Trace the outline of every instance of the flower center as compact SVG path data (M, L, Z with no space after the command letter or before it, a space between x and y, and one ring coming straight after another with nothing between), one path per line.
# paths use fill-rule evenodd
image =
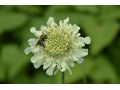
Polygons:
M45 49L48 53L49 51L49 54L55 57L56 56L60 56L69 51L70 45L70 41L68 35L61 31L57 32L59 31L52 31L54 32L50 32L47 39L46 39L44 43L45 47Z

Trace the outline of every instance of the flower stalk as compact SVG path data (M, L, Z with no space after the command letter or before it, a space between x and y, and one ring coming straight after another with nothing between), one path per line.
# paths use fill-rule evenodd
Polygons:
M65 84L65 72L61 72L61 83L64 84Z

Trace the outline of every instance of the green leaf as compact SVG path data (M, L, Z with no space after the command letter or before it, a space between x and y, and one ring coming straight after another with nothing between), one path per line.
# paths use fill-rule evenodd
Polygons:
M115 69L116 67L116 72L117 72L119 76L120 74L120 69L119 71L120 63L120 38L118 33L118 37L114 40L112 44L107 47L107 55L109 55L109 57L112 61L112 64L113 62Z
M21 26L25 24L28 18L27 17L25 14L18 13L10 12L1 12L0 15L0 34L4 32L9 30L10 31L15 29L16 28Z
M93 13L97 13L98 11L98 10L97 6L93 5L77 5L73 6L73 7L80 12L81 11L83 11Z
M30 77L27 76L26 73L21 73L21 74L16 77L16 78L11 80L11 83L16 84L30 84L30 79L31 81Z
M65 12L63 13L67 12L71 12L71 10L70 6L62 6L64 5L60 6L62 5L56 5L58 6L55 5L53 6L49 6L49 7L45 13L46 16L50 16L51 14L58 13L62 13Z
M5 77L6 71L5 70L5 66L0 62L0 82L5 80L6 76Z
M101 8L101 12L100 19L102 19L104 21L108 21L120 19L120 8L116 6L102 6Z
M103 55L99 55L96 59L95 57L94 60L95 66L92 73L91 74L91 78L97 83L104 83L106 81L112 83L119 83L117 82L118 80L117 81L117 77L118 79L117 74L113 65L112 66L112 62L111 64L108 59L104 56Z
M40 6L27 6L29 5L25 6L23 5L19 5L14 8L16 8L21 11L22 11L29 13L36 14L43 13L41 12L42 10Z
M52 83L56 84L57 83L57 79L56 81L57 77L55 76L50 76L48 75L44 72L39 70L32 78L31 83L38 84L54 84Z
M95 55L97 54L101 51L107 46L111 43L112 43L112 42L115 38L119 30L119 24L113 21L111 22L107 21L109 22L104 22L100 23L96 18L88 16L84 16L81 20L81 27L83 27L84 31L87 35L91 37L92 42L91 43L91 52L94 56Z
M10 44L7 45L3 47L2 46L1 55L1 62L6 66L7 74L8 72L8 77L10 80L14 78L15 78L15 76L19 74L21 70L23 70L26 65L27 65L29 61L28 62L29 58L24 54L24 50L22 50L15 45L13 44L8 45Z

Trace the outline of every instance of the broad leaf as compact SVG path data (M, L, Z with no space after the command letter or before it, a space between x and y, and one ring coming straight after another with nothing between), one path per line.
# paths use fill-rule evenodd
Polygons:
M94 14L98 12L98 7L94 5L77 5L73 6L73 7L80 12L86 12L93 13Z
M11 80L11 83L16 84L30 84L31 79L28 75L27 77L27 74L22 72L21 74L17 75L17 77Z
M10 12L1 12L0 15L0 34L4 32L10 30L8 31L13 30L16 28L21 26L25 24L27 20L27 16L25 14Z
M33 77L31 81L31 83L38 84L52 84L52 83L56 84L57 83L56 79L58 78L55 76L50 76L46 74L46 73L41 70L38 71L37 69L38 72L37 72Z
M97 18L92 17L88 16L83 16L85 17L81 19L81 26L83 27L84 31L87 35L91 37L92 42L91 43L91 53L94 55L98 54L99 52L111 43L114 39L119 30L119 24L115 22L104 22L100 23L97 19Z
M5 80L6 76L5 74L6 74L5 66L0 62L0 82Z
M17 8L19 10L27 13L36 14L43 13L41 12L42 10L40 6L31 6L27 5L27 6L22 5L24 6L19 5L14 7Z
M99 18L104 21L111 21L111 20L115 21L116 19L116 22L119 18L120 20L120 8L116 6L102 6L101 9L101 13Z
M105 56L99 55L96 59L95 57L94 64L95 62L95 66L92 73L91 74L91 78L97 83L102 83L107 82L114 83L118 83L117 80L118 76L117 78L117 74L114 67L113 66Z
M1 58L1 62L6 66L6 68L8 75L9 79L11 79L15 78L16 75L19 74L22 69L24 69L24 68L27 64L29 61L28 57L24 54L24 50L20 50L20 48L19 48L15 45L10 44L12 45L7 45L3 47L2 48Z

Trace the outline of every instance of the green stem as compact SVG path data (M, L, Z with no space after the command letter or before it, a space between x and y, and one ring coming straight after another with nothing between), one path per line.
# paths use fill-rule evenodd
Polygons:
M61 83L64 84L65 78L65 73L63 71L61 74Z
M85 67L84 62L80 65L82 65L82 69L83 77L83 83L86 84L87 84L86 76L85 71Z

